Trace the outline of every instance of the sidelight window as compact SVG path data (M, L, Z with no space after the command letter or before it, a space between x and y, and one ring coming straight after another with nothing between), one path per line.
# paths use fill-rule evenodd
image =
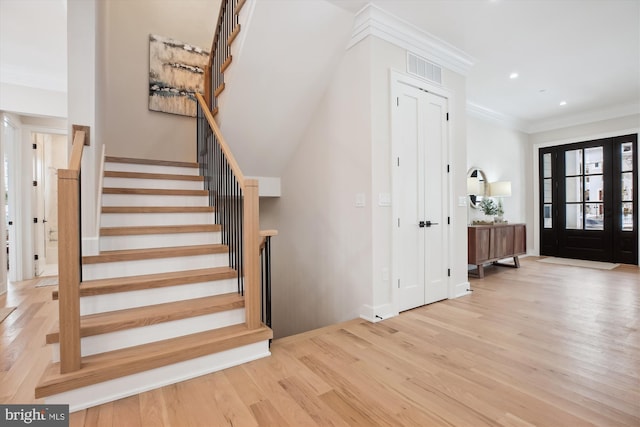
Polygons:
M620 144L621 156L621 188L622 192L621 196L622 210L621 208L622 218L622 231L633 231L633 194L634 196L633 179L633 144L632 142Z

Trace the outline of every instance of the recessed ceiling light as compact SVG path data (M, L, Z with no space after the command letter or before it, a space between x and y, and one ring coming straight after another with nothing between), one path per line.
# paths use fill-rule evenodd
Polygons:
M546 91L546 89L541 89L540 88L539 93L545 93Z
M565 106L567 103L566 101L562 101L558 104L561 106Z
M511 79L515 79L519 77L519 74L516 72L514 72L509 75L510 80Z

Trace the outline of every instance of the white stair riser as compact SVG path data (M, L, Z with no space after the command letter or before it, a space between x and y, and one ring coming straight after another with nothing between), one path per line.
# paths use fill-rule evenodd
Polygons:
M83 272L83 280L90 280L117 277L125 277L148 274L160 273L227 266L229 258L227 253L220 254L208 254L183 257L152 259L131 261L114 262L108 263L86 264L82 266Z
M215 244L221 243L221 232L198 232L196 233L181 233L142 235L112 236L101 236L99 241L100 251L152 248Z
M126 206L128 207L139 206L208 206L208 196L164 195L150 195L128 194L103 194L102 199L102 206Z
M162 367L84 387L50 396L45 398L46 404L70 404L69 411L73 412L106 403L154 389L225 369L269 356L269 340L239 347Z
M134 328L81 338L81 356L88 356L134 346L178 337L233 325L244 323L245 319L245 311L243 307L239 309L231 310L151 325L142 327ZM59 344L55 343L53 347L52 359L55 364L60 361Z
M149 165L135 164L121 163L105 162L105 171L114 171L131 172L148 173L169 174L192 175L196 176L199 175L199 168L178 167L172 166Z
M200 181L178 180L151 179L131 178L105 177L103 180L103 187L130 188L151 188L172 189L195 190L200 190L204 189L204 184Z
M81 315L85 315L165 303L217 295L234 292L238 291L238 283L237 278L227 279L157 288L153 288L133 291L82 297L80 300L80 309Z
M202 224L213 224L215 219L215 212L198 212L194 213L102 213L100 219L100 227L141 226L181 225Z

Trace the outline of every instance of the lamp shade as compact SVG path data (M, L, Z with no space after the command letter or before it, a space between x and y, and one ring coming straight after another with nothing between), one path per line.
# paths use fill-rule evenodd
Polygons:
M489 187L490 196L495 197L500 197L511 196L511 181L502 181L490 183Z
M467 180L467 194L470 195L478 195L480 192L480 183L477 177L468 177Z

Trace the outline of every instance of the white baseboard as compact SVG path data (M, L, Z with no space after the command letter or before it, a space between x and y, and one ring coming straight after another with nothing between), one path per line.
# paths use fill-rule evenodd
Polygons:
M370 305L364 304L361 308L360 313L360 317L370 322L374 323L396 316L398 313L395 312L392 305L388 303L376 306L375 307Z
M471 293L470 287L471 288L470 282L467 281L462 283L454 285L453 294L453 296L449 299L452 299L460 297Z
M269 356L269 340L259 342L170 365L111 380L50 396L45 399L46 404L68 404L70 413L137 394L168 385L176 383Z

